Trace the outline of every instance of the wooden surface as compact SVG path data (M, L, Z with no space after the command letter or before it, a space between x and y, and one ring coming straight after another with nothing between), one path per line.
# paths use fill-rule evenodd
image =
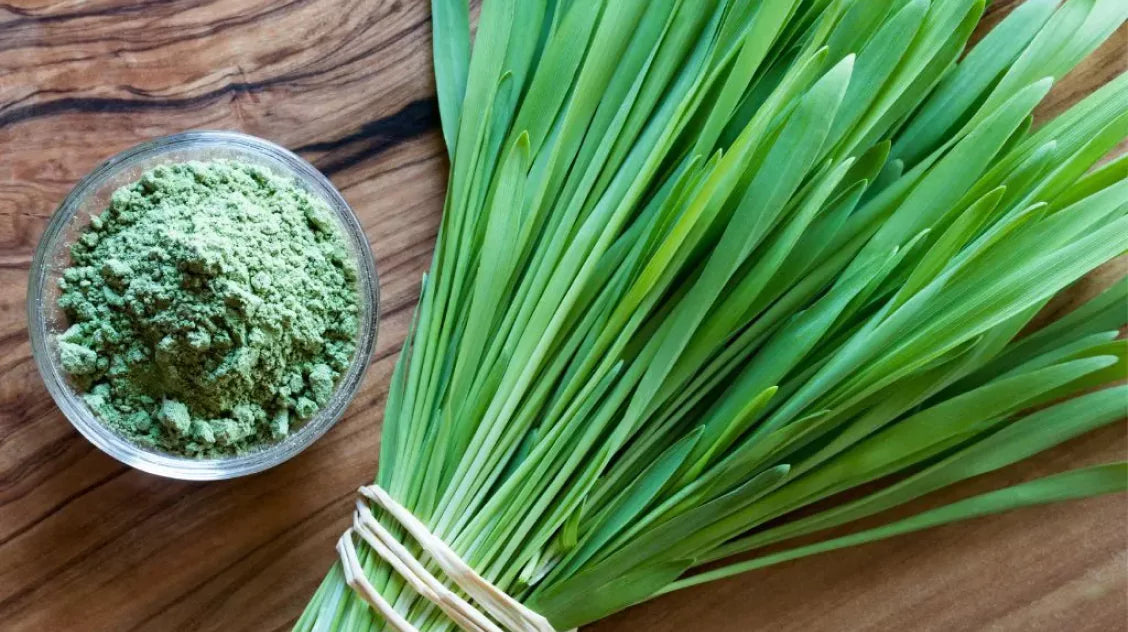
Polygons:
M431 78L429 12L425 0L304 0L0 1L0 631L255 631L288 629L334 558L332 542L345 526L354 488L374 474L386 385L436 235L446 171ZM373 365L346 418L306 453L267 473L229 482L194 484L165 480L131 470L99 452L75 432L48 397L31 360L23 309L31 252L50 214L75 181L106 157L145 139L191 128L239 129L290 146L328 174L359 213L376 255L383 289L383 319ZM1115 496L1012 513L809 559L658 599L593 626L597 631L908 630L1107 631L1125 629L1128 612L1128 500ZM1012 468L931 498L927 504L1066 468L1123 458L1128 444L1122 423ZM1051 93L1041 117L1059 110L1124 69L1127 40L1124 30ZM1055 310L1100 286L1099 279L1083 284ZM1103 275L1123 273L1124 261Z

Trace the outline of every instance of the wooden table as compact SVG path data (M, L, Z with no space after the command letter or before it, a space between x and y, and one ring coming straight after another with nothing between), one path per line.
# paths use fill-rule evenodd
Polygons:
M425 0L167 0L150 2L18 0L0 4L0 631L287 630L335 557L331 544L346 524L353 490L374 473L386 384L432 250L441 207L446 169L431 76L429 9ZM377 351L363 388L342 422L306 453L267 473L235 481L201 484L174 482L133 471L95 449L72 429L46 393L31 360L24 311L25 286L33 248L51 212L75 181L107 156L140 141L191 128L239 129L291 147L328 174L359 213L377 258L383 290L383 315ZM1128 501L1121 495L1008 514L809 559L662 598L592 626L602 632L784 630L1119 630L1128 617ZM927 504L1070 467L1124 458L1126 430L1119 424L1070 443L1036 459L938 495ZM1124 69L1124 29L1055 90L1039 113L1044 119ZM1053 307L1059 311L1125 268L1122 262ZM1008 7L995 5L988 22Z

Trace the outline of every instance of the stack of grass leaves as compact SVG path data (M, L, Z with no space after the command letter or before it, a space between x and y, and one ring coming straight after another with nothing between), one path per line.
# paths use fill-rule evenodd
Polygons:
M342 540L347 564L333 566L295 628L304 631L532 629L489 602L499 593L561 630L583 625L656 595L800 557L1018 507L1124 490L1128 476L1125 463L1098 465L1020 484L844 535L817 535L886 511L954 483L998 469L1123 417L1128 386L1106 386L1125 376L1126 279L1053 324L1031 332L1028 324L1054 295L1128 248L1128 161L1113 151L1128 132L1128 76L1117 77L1053 120L1033 125L1031 113L1053 85L1128 19L1128 4L1117 0L1028 0L971 46L985 0L484 0L472 51L466 0L433 0L435 68L444 135L453 165L433 264L390 385L376 483L365 495L385 494L392 504L360 504L358 523L378 523L416 565L479 614L456 614L354 530ZM422 530L405 528L387 507L402 507ZM457 568L470 569L482 586L468 589Z

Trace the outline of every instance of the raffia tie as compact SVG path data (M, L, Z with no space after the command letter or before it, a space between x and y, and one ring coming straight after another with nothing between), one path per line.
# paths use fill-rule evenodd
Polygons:
M347 584L398 632L419 632L416 628L379 593L368 579L360 562L352 535L357 534L418 593L433 603L465 632L556 632L547 619L528 608L480 576L444 542L430 532L420 520L376 484L359 488L359 495L382 508L404 528L454 584L478 603L476 607L448 588L425 568L424 564L388 531L377 519L364 500L358 498L353 524L339 539L337 546Z

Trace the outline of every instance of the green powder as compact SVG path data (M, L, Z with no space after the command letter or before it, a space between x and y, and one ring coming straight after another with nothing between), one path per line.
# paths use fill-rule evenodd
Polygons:
M353 354L358 326L356 269L342 232L327 205L293 181L256 166L227 161L163 165L144 174L139 181L115 191L105 212L93 218L71 249L73 265L64 271L59 302L73 325L57 339L62 364L100 420L129 440L176 454L205 457L237 454L285 436L326 404Z

